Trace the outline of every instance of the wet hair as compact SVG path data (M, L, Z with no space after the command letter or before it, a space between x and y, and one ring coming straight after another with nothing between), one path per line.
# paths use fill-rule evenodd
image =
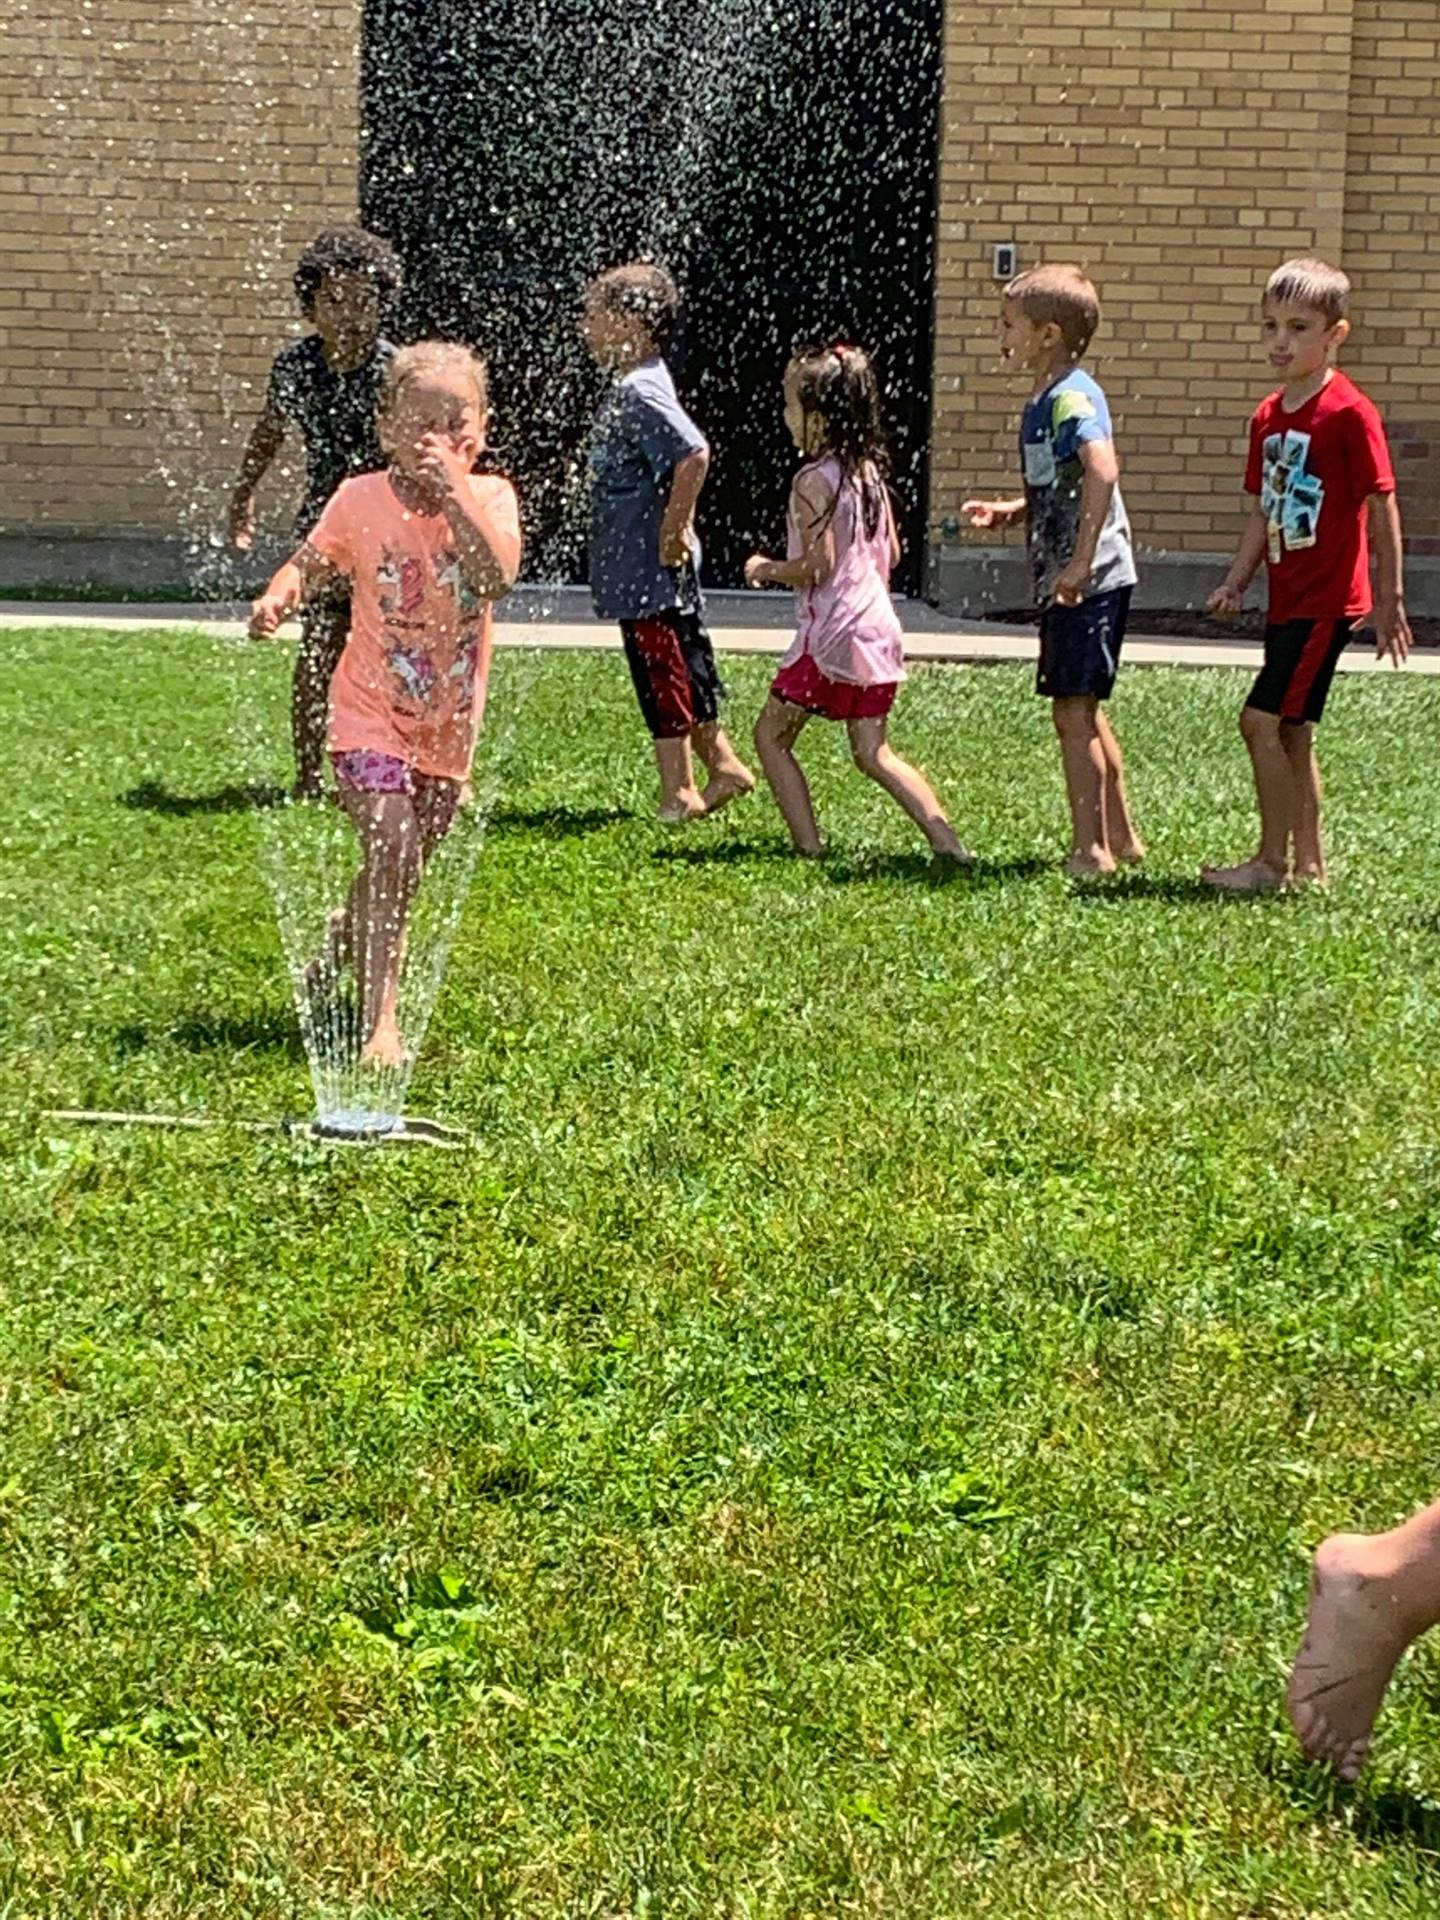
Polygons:
M1343 272L1315 256L1301 256L1286 262L1271 275L1265 290L1265 303L1298 305L1319 312L1331 328L1347 315L1352 284Z
M798 374L794 390L803 414L821 421L823 451L838 460L845 480L855 484L861 497L865 533L872 538L883 522L889 458L884 434L879 384L868 356L862 349L839 341L827 347L805 346L796 349L789 364ZM826 519L832 518L838 504L838 493Z
M485 361L471 349L456 343L437 341L426 341L396 349L386 366L378 409L382 416L393 414L403 387L408 380L429 375L457 374L472 380L482 423L488 410L488 375Z
M325 280L332 276L351 276L368 278L384 302L395 294L402 284L402 271L398 257L388 241L360 226L351 224L334 226L321 232L301 256L293 276L293 285L303 316L312 316L316 298Z
M1078 265L1069 263L1040 264L1019 274L1005 287L1003 298L1016 304L1033 326L1058 325L1066 348L1077 360L1086 352L1102 318L1097 288Z
M597 276L590 284L589 296L598 300L606 312L631 316L640 319L658 352L665 353L676 325L680 304L679 290L669 273L654 263L632 262L611 269Z

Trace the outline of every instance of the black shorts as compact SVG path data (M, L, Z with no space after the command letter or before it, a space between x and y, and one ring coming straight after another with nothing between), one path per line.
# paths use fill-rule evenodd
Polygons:
M642 716L653 739L684 738L697 725L716 722L724 691L708 632L700 612L672 608L654 616L620 623L625 651Z
M1076 607L1051 602L1041 613L1039 662L1035 690L1049 698L1093 697L1102 700L1110 697L1118 669L1133 588L1125 587L1089 598Z
M1264 645L1264 663L1245 705L1293 723L1316 723L1321 719L1340 658L1353 635L1355 623L1352 619L1294 620L1266 626Z

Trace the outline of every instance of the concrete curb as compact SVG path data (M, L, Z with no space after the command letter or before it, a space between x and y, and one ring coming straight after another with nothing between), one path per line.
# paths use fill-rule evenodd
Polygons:
M223 604L99 604L0 601L0 633L35 628L118 628L134 632L189 629L212 639L243 640L246 628L238 606ZM910 661L963 666L1034 662L1037 637L1031 628L943 615L919 600L898 602ZM582 594L563 588L553 593L519 592L499 610L496 635L497 645L565 650L619 651L617 628L589 617ZM714 595L707 600L707 618L721 652L778 656L788 647L791 631L789 602L784 596ZM1125 665L1256 670L1262 655L1258 642L1216 634L1215 639L1189 640L1134 632L1126 638ZM1369 649L1356 647L1341 660L1341 670L1350 674L1386 670ZM1440 677L1440 654L1415 654L1406 670L1427 677Z

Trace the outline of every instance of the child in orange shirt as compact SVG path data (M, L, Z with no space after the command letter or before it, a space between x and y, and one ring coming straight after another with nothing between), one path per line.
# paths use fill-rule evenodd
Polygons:
M424 343L397 351L387 369L377 422L389 470L351 479L338 489L305 542L254 604L250 631L257 637L272 635L308 594L350 584L354 605L348 639L331 685L328 741L342 803L360 835L365 856L345 909L331 920L332 964L351 957L359 985L366 1062L398 1067L406 1057L396 1009L406 921L426 860L451 827L470 768L484 703L492 646L491 605L513 587L521 561L518 506L512 485L501 477L471 473L486 436L486 369L467 348L442 343Z

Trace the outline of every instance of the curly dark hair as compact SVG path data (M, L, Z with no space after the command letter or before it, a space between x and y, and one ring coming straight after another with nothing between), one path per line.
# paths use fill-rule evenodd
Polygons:
M400 289L403 269L391 243L357 224L337 225L321 232L302 254L293 276L293 286L303 315L308 319L313 313L315 300L324 281L332 275L355 275L369 278L384 303Z
M649 262L631 262L611 269L599 275L590 283L589 296L598 299L606 311L631 315L640 319L659 353L666 352L677 321L681 297L674 280L664 268Z
M795 391L803 413L821 421L823 451L838 459L844 478L859 489L866 535L873 537L883 520L889 457L884 434L880 388L868 355L859 348L839 341L829 346L801 345L793 352L791 365L798 375Z

